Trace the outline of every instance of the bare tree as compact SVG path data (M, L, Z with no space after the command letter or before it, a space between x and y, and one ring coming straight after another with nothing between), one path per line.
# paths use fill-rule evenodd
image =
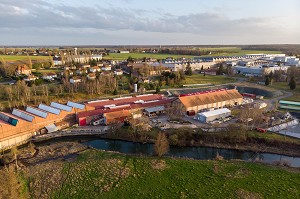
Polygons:
M168 104L167 108L166 106L166 111L167 115L171 118L170 119L174 120L178 120L182 119L182 116L183 118L185 112L185 108L182 103L179 102L179 101L175 101L173 102Z
M163 132L159 132L154 146L154 151L157 156L161 157L168 152L169 148L169 144L167 139L164 133Z

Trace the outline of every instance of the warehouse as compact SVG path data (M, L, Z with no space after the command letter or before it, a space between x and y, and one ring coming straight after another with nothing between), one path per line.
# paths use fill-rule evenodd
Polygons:
M121 123L125 121L125 120L131 116L131 114L129 110L122 110L118 111L106 113L103 114L104 120L104 124L107 125L113 123Z
M198 113L198 117L197 118L200 122L207 123L221 118L225 118L231 115L231 111L230 110L226 108L221 108L223 109L219 109L211 111L206 112Z
M27 106L25 110L13 109L12 114L8 113L0 112L0 149L9 147L18 144L25 142L39 131L46 126L53 125L58 123L62 121L69 122L75 122L75 113L94 109L94 107L84 105L68 101L67 105L52 102L50 106L41 103L38 107L39 108Z
M243 96L235 89L228 90L226 89L220 89L216 90L212 90L206 91L187 94L181 95L179 97L180 102L183 104L188 115L189 115L189 112L193 112L197 113L199 111L208 109L213 108L222 108L228 106L240 105L243 101Z

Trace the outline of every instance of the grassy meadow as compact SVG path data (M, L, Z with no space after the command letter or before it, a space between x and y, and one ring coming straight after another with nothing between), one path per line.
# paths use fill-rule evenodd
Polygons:
M17 61L28 61L28 57L25 55L0 55L0 62L3 57L4 61L10 62ZM49 61L49 57L47 56L29 56L32 61L36 60L39 61Z
M299 188L300 178L299 168L292 171L281 168L252 163L248 163L239 161L229 161L219 160L203 161L187 159L180 159L148 157L133 156L99 151L85 151L75 162L69 163L64 163L63 170L61 175L64 180L59 187L54 188L51 197L63 199L68 198L172 198L286 198L300 198L300 192Z
M286 98L282 99L284 100L299 101L300 101L300 86L299 82L296 86L296 89L292 90L290 88L288 84L288 82L276 82L274 83L269 87L271 87L277 89L283 90L285 91L292 92L293 94L293 96Z
M169 54L149 53L109 53L109 55L103 57L103 59L108 60L126 60L129 56L135 59L141 59L145 57L147 58L164 59L168 57L179 58L183 57L188 58L192 58L195 56L191 55L183 55ZM212 54L208 56L231 56L235 55L254 54L263 53L267 54L271 54L282 53L279 51L269 51L249 50L242 50L241 48L233 47L223 47L221 48L200 48L199 52L200 51L210 51L213 53Z
M182 81L182 84L212 84L216 85L219 84L223 84L235 82L235 79L230 77L223 76L205 75L205 76L202 74L194 74L191 76L185 76L185 80Z

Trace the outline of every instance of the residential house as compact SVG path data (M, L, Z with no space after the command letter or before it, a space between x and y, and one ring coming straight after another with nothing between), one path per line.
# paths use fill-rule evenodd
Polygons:
M103 71L111 71L111 65L103 65L101 69Z
M116 69L114 72L115 75L123 75L123 71L120 69Z
M87 79L90 80L95 80L96 78L96 74L94 73L90 73L87 75Z
M52 81L55 79L53 78L57 78L57 74L53 72L45 74L44 74L42 78L45 80Z
M80 83L81 82L81 78L77 77L72 77L71 79L70 77L70 82L71 84Z
M94 66L94 67L89 68L89 71L92 73L100 72L101 70L98 66Z
M28 66L24 64L25 65L21 65L17 66L16 71L16 75L23 75L23 74L28 76L31 75L31 71L32 71Z
M81 75L88 72L88 70L86 69L78 69L77 71L76 69L76 74Z
M24 81L28 82L33 81L34 81L39 78L33 75L30 75L28 76L25 78L24 77Z
M59 64L59 66L63 65L62 58L57 56L54 56L53 59L54 66L58 66Z

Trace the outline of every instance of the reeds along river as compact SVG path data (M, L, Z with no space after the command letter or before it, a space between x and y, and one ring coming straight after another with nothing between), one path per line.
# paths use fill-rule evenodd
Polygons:
M218 154L227 160L234 159L238 159L251 162L254 161L259 161L271 164L281 162L281 163L285 162L292 167L300 167L300 157L293 157L282 155L267 153L260 153L230 149L220 149L208 147L181 147L171 146L169 151L166 155L168 156L177 157L194 158L192 159L207 160L214 159ZM98 139L92 139L94 140L85 141L81 143L92 147L98 149L110 151L114 151L126 154L134 154L149 155L153 155L153 144L145 144L133 142L116 140Z

